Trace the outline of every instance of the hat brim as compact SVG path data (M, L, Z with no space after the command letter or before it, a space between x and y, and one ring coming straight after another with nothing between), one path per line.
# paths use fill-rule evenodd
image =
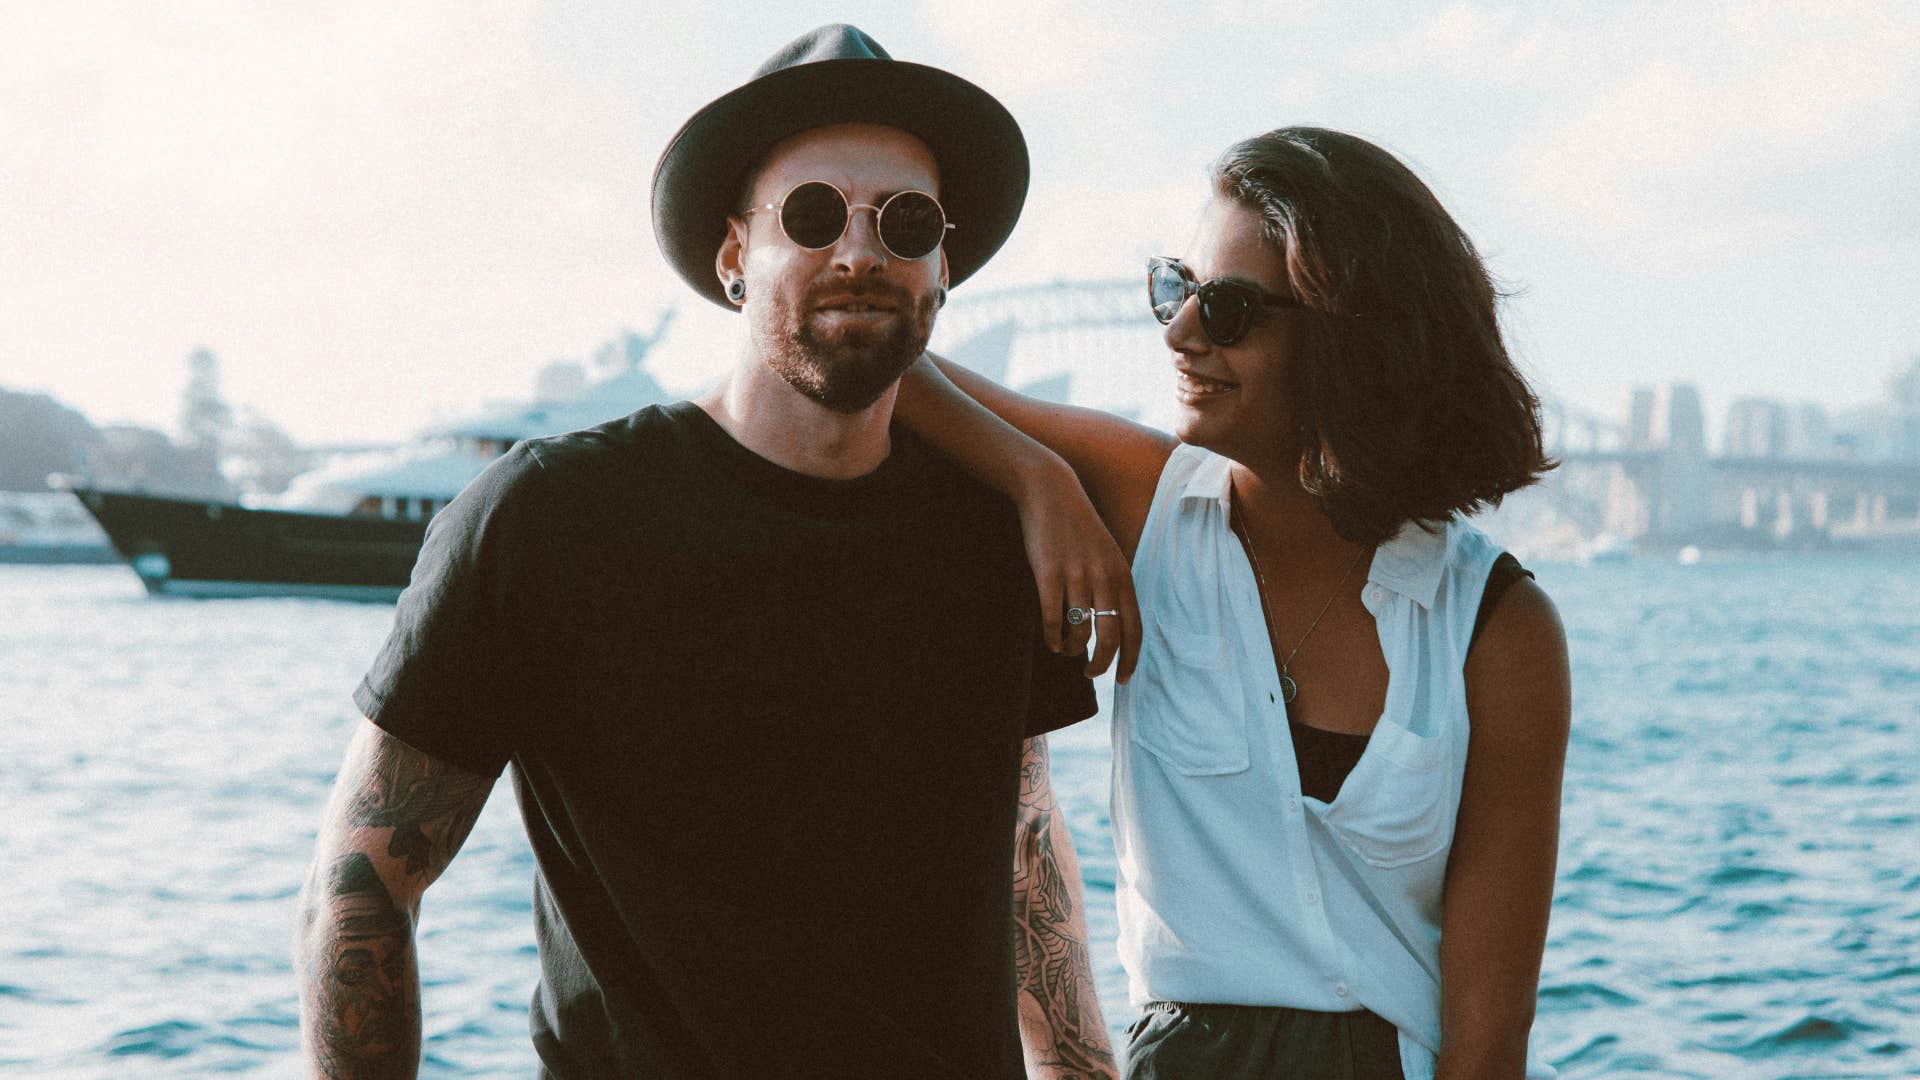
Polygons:
M714 260L749 169L777 142L808 129L837 123L866 122L900 128L924 141L941 169L938 195L954 228L945 241L950 285L958 285L984 265L1006 240L1021 212L1029 180L1029 160L1024 139L1010 112L986 91L940 68L878 58L816 61L776 70L718 98L695 114L673 137L655 169L652 185L652 216L656 237L669 263L699 294L733 311L715 271Z

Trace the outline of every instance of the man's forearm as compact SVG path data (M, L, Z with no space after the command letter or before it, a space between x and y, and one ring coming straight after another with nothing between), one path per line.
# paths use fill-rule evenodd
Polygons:
M417 1076L421 1041L420 994L411 914L392 898L367 855L354 852L337 857L328 867L317 866L302 895L296 954L299 968L303 1049L310 1076L339 1080Z
M1051 792L1047 751L1044 737L1029 740L1022 767L1014 890L1015 955L1021 1032L1031 1075L1057 1080L1116 1076L1115 1062L1092 980L1082 888L1071 836Z

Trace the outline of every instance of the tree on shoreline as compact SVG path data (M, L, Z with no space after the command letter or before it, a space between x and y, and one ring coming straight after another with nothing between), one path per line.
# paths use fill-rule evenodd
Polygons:
M54 473L97 484L193 498L231 499L234 488L218 470L218 458L205 449L180 447L165 432L133 425L111 425L98 429L84 415L44 393L10 391L0 387L0 491L41 492L50 490L46 479Z
M40 492L48 490L46 479L50 473L81 473L106 444L100 433L82 414L43 393L26 393L0 389L0 491Z

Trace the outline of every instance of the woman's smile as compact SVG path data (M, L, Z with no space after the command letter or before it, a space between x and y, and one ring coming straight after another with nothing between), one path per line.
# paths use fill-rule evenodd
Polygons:
M1183 404L1193 404L1231 394L1239 389L1238 384L1221 380L1209 378L1187 370L1176 370L1176 395Z

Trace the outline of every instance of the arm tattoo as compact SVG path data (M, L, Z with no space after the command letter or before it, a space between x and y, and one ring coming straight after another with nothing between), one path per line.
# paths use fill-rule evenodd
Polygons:
M1106 1077L1112 1075L1114 1062L1094 995L1084 921L1075 911L1075 895L1055 847L1054 819L1059 812L1049 782L1049 755L1043 736L1027 741L1021 767L1014 879L1014 928L1016 975L1020 995L1037 1005L1050 1031L1048 1045L1030 1048L1036 1063L1050 1070L1053 1077Z
M444 764L415 751L377 754L370 777L346 810L349 824L365 828L385 827L393 830L387 849L390 856L404 860L409 876L435 876L445 868L466 838L484 805L493 781Z
M493 781L447 764L370 730L350 748L329 819L322 830L321 851L303 891L296 955L301 981L303 1041L314 1074L328 1078L415 1077L421 1046L420 992L413 932L414 915L421 892L451 861L485 805Z
M420 1054L420 1012L411 920L390 894L367 855L356 851L338 858L328 870L324 887L312 881L303 914L302 993L310 1023L311 1064L326 1078L415 1076Z

